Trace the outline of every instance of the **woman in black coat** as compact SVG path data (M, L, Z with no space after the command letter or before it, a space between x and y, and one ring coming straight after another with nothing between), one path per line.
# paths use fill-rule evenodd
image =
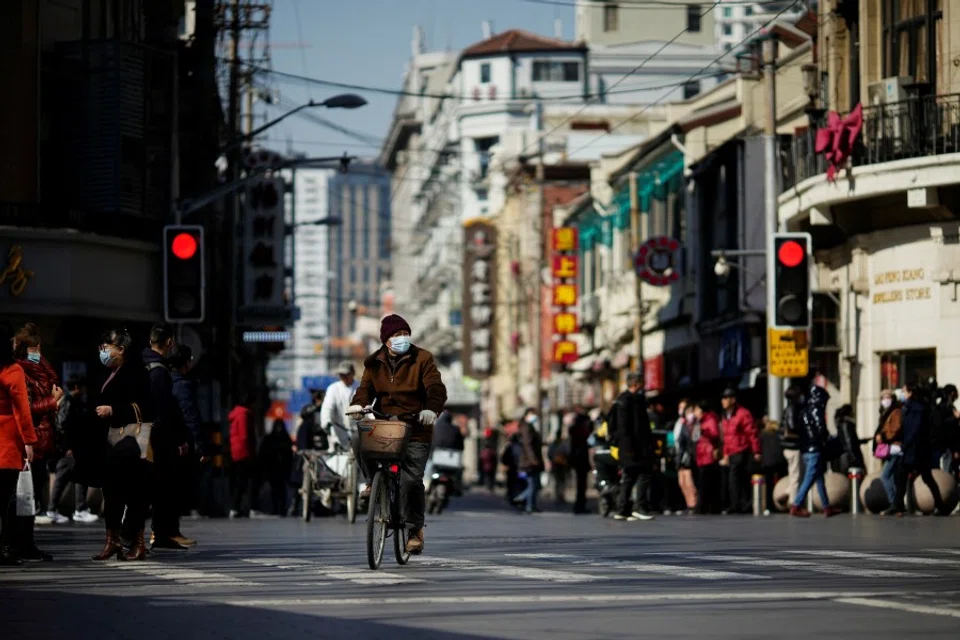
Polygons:
M918 474L934 496L936 515L947 516L948 512L932 474L931 464L932 458L931 430L933 399L928 389L922 386L906 385L904 389L905 400L902 408L903 450L901 467L897 474L897 499L894 507L902 512L910 474Z
M105 452L102 484L105 506L106 542L103 550L92 559L103 561L115 556L121 560L144 560L146 556L144 531L150 496L150 463L142 458L133 424L153 422L155 414L150 397L148 376L145 368L134 359L130 362L132 338L125 330L113 330L104 335L100 348L100 361L109 371L103 384L93 384L90 405L93 409L93 438L104 443ZM126 509L128 530L137 532L133 546L129 553L124 553L119 534ZM106 445L109 432L125 428L123 438L112 447Z

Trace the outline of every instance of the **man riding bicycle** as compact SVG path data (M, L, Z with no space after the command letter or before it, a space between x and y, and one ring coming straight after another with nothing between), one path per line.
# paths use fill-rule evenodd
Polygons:
M406 547L407 553L420 554L424 549L425 491L423 480L426 465L430 457L433 425L444 407L448 395L432 354L411 344L411 326L399 315L389 315L382 320L380 337L383 346L365 360L362 379L347 414L353 416L369 411L376 404L377 410L383 414L400 416L417 415L418 419L413 425L413 433L404 459L401 464L402 478L402 500L405 522L410 534Z

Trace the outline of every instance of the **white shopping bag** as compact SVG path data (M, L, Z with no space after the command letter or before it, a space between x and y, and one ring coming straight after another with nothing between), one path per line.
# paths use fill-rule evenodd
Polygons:
M28 462L24 469L19 475L16 493L16 515L29 517L36 515L36 510L34 488L30 465Z

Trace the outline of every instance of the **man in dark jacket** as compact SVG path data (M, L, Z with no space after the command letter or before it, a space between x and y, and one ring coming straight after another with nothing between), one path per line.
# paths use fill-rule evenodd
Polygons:
M922 385L905 385L904 390L904 401L902 409L902 426L903 430L902 463L897 479L897 507L901 512L910 474L918 475L931 492L935 502L935 515L945 516L949 514L932 473L931 413L934 409L930 390Z
M935 407L937 416L933 423L932 443L934 451L932 463L935 468L943 468L950 470L960 451L960 423L955 405L958 398L958 391L956 386L952 384L946 384L940 391L939 403Z
M173 549L182 550L196 543L181 535L178 503L180 483L178 478L182 460L189 450L189 437L180 406L173 393L173 379L166 360L177 352L173 328L165 323L152 326L149 339L150 346L143 351L142 358L149 375L150 392L157 416L154 424L151 440L154 456L153 510L152 523L152 548Z
M569 463L576 476L576 496L573 509L575 514L587 514L586 499L587 482L590 470L589 445L588 441L593 431L593 423L588 414L582 410L579 410L569 431L570 452Z
M806 392L802 399L797 432L798 447L801 453L805 469L804 477L790 511L790 515L798 517L809 517L810 513L803 505L812 486L816 482L826 517L831 517L841 511L830 506L825 480L826 461L823 455L829 433L826 422L826 406L830 396L823 387L826 381L813 370L806 385Z
M180 408L186 430L189 436L190 454L182 460L181 489L186 500L187 512L196 508L199 503L200 488L199 483L201 473L199 465L208 462L206 437L203 430L202 419L198 408L196 382L188 376L193 360L192 351L188 346L178 345L176 352L169 360L172 382L172 392ZM190 542L185 537L183 542Z
M653 516L649 514L649 489L652 479L652 471L655 460L653 438L642 381L642 376L638 373L632 372L627 375L627 389L616 399L612 412L615 424L613 436L619 449L619 462L622 469L620 512L614 516L616 520L634 521L639 520L652 520ZM636 484L640 510L634 511L631 495Z
M366 359L361 383L354 396L353 403L345 413L349 416L356 416L374 407L383 414L401 416L416 416L410 420L413 431L406 455L401 464L403 502L405 506L405 522L410 530L406 551L415 554L422 553L424 547L425 491L423 480L426 465L430 457L433 426L446 403L447 393L432 353L411 344L411 326L399 315L388 315L381 322L381 340L383 346Z
M298 451L327 451L329 447L329 440L327 432L320 423L320 411L325 398L325 393L320 389L311 391L312 403L304 407L300 412L301 422L296 435L296 445Z
M543 456L543 440L539 428L539 419L534 409L530 408L526 410L519 426L520 454L518 469L521 476L526 476L526 487L513 501L523 506L527 514L538 511L537 504L537 498L541 487L540 474L544 471L545 467Z

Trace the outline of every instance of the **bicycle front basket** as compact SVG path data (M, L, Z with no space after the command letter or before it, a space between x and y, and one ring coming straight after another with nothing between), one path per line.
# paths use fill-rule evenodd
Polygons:
M371 420L358 422L358 429L360 436L360 452L363 459L368 461L381 460L399 460L404 457L412 432L412 427L405 422L390 420Z

